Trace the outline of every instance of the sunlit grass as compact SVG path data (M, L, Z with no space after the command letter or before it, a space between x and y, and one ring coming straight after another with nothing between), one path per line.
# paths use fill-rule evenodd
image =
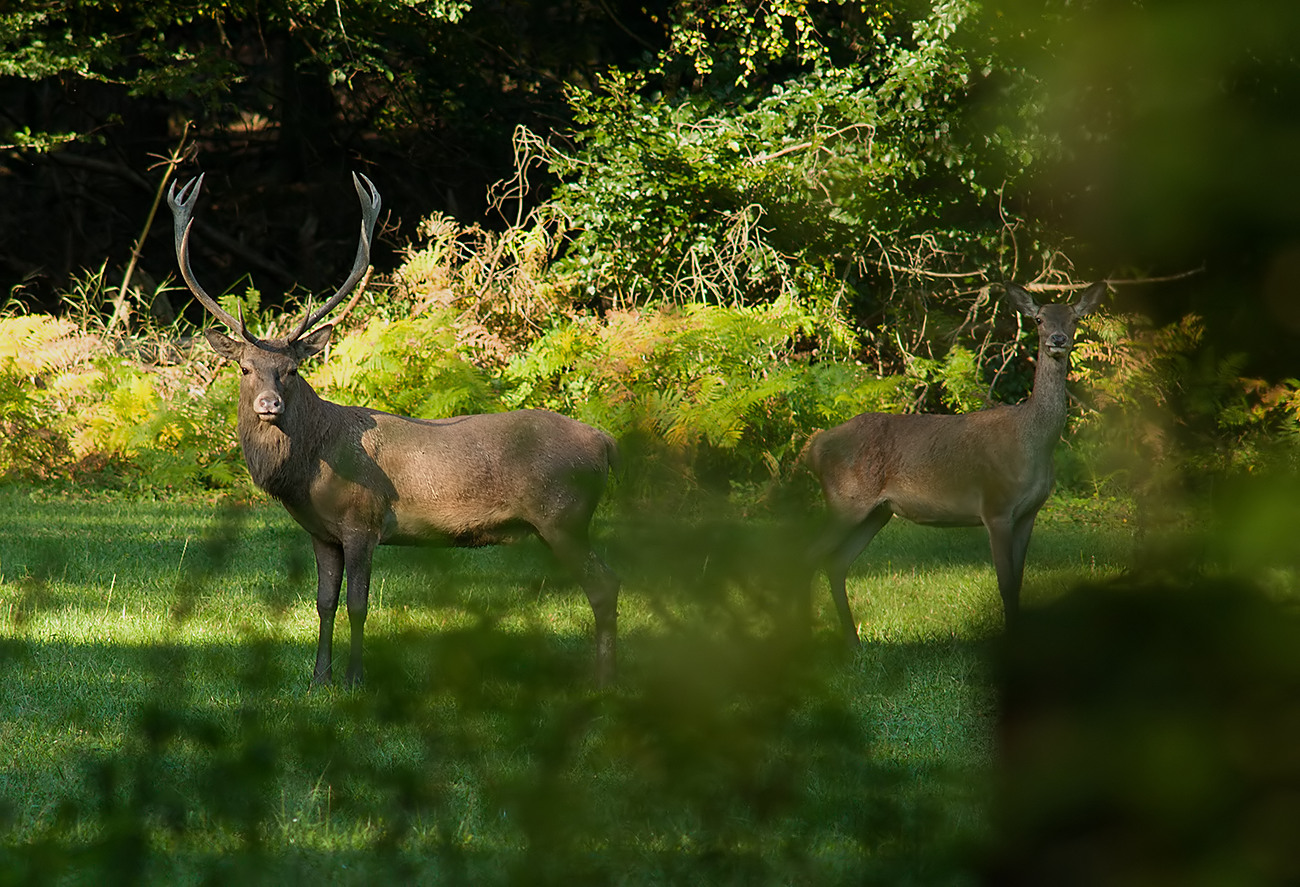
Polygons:
M314 570L306 537L278 507L51 498L28 490L0 491L0 785L9 869L91 883L112 864L154 883L188 882L214 870L288 879L320 876L347 883L384 878L543 882L571 875L631 883L698 881L843 883L901 875L931 883L963 883L968 870L960 852L985 833L994 705L988 655L1000 632L1001 613L985 538L980 531L935 531L894 522L863 555L849 583L865 646L855 658L844 656L824 580L817 581L812 644L782 642L780 611L728 571L745 562L744 530L642 530L624 518L598 521L597 535L625 580L620 606L621 685L606 694L591 690L591 608L538 544L470 551L379 550L367 632L368 687L360 693L308 690L315 635ZM1121 570L1131 542L1121 522L1083 524L1045 514L1031 548L1025 602L1048 601L1077 579ZM346 655L347 617L340 611L335 655ZM703 544L733 543L734 564Z

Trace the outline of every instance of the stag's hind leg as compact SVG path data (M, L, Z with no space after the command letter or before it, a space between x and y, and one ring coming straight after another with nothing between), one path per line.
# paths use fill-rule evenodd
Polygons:
M553 527L540 527L538 533L560 562L580 583L593 610L596 642L596 682L599 687L611 686L616 676L617 601L621 583L618 577L591 548L586 528L568 529Z
M862 519L853 523L840 519L833 518L820 544L818 553L825 567L832 597L835 603L844 637L851 648L857 648L860 644L857 628L847 598L847 575L851 566L893 515L887 504L879 504Z

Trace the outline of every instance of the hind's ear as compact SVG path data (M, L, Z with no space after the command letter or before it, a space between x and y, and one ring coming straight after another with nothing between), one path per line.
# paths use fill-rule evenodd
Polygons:
M1003 285L1009 300L1020 312L1031 318L1036 317L1040 309L1039 305L1028 291L1011 281L1005 281Z
M294 344L299 356L299 360L305 359L321 352L329 342L332 334L332 325L324 325L297 340Z
M242 355L243 344L213 329L206 329L203 334L211 346L219 355L228 360L238 362Z
M1107 284L1104 280L1090 286L1071 307L1076 318L1084 316L1095 310L1100 304L1107 291Z

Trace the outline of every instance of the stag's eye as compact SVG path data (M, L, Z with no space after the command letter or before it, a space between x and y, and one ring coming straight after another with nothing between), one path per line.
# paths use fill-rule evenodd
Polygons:
M1042 317L1038 316L1034 319L1036 320L1036 324L1041 326L1042 325L1044 321Z
M241 365L240 369L242 374L246 376L250 374L252 371L250 367Z
M291 368L286 372L286 376L290 378L298 376L298 372L297 368Z

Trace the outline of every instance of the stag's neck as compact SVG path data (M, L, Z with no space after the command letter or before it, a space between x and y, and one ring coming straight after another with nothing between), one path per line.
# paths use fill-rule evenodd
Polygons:
M304 499L319 468L323 442L329 439L328 426L333 418L332 404L323 400L310 387L293 399L276 424L263 422L249 406L241 404L238 420L239 437L250 475L256 485L281 501L291 503Z
M1044 349L1039 350L1033 390L1026 404L1030 416L1029 429L1034 438L1044 447L1049 449L1054 447L1066 424L1068 401L1066 383L1069 367L1068 354L1059 358L1053 357Z

